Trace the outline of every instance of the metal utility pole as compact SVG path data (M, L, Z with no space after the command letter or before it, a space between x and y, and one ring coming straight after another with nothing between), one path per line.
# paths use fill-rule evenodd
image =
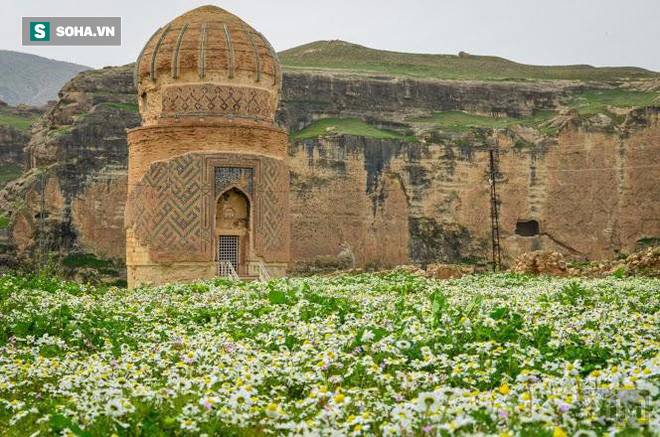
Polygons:
M499 155L496 149L489 149L490 165L490 179L491 197L490 201L491 205L492 242L492 251L494 271L499 271L501 267L500 232L499 227L499 219L498 200L496 188L496 183L498 171L497 164Z

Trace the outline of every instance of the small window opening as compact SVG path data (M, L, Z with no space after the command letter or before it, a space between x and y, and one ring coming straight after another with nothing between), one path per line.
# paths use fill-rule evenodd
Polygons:
M145 91L141 96L142 110L145 111L147 110L147 94Z
M527 237L531 237L535 236L540 235L540 229L539 222L535 220L518 220L516 227L516 235Z

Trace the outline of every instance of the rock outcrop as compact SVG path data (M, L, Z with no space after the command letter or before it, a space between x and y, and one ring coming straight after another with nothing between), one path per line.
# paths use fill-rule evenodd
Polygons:
M31 140L25 149L27 170L21 179L8 185L0 195L0 207L11 215L10 231L13 245L20 255L28 255L31 251L78 252L89 252L104 258L124 258L124 233L123 218L126 195L126 129L139 124L132 79L132 68L128 66L80 73L60 91L60 100L50 108L34 128Z
M496 117L502 116L519 117L531 115L534 110L554 109L572 93L588 88L583 82L564 81L512 82L495 82L428 80L371 75L357 75L315 72L287 72L284 77L283 90L283 105L280 112L280 121L291 129L296 130L304 128L312 121L322 115L333 115L352 116L364 119L394 122L404 122L407 118L427 114L433 111L459 110ZM607 88L602 84L591 84L589 88Z
M605 89L613 85L572 82L484 82L438 81L322 73L286 72L279 120L294 132L323 117L354 117L370 122L372 126L401 133L393 139L327 133L318 138L293 141L289 148L291 167L292 257L301 270L316 268L348 248L354 267L388 268L413 262L423 266L461 262L480 262L490 258L490 197L488 148L499 149L497 181L503 254L508 265L520 254L537 250L555 251L575 260L595 260L633 252L638 240L660 236L660 108L641 108L595 118L582 116L564 106L572 94L589 89ZM131 66L80 73L61 90L59 102L43 116L27 148L28 171L0 194L0 206L11 215L11 238L19 254L42 248L66 253L90 252L101 258L123 259L125 251L124 218L127 164L126 129L139 124ZM473 127L453 131L410 120L444 110L459 110L499 117L529 116L539 110L557 110L557 115L535 126ZM519 223L535 222L538 230L531 235L518 232Z
M0 167L9 165L18 166L24 166L24 149L30 140L30 125L34 119L44 114L44 109L22 105L15 107L10 106L0 100Z
M537 251L526 253L517 258L514 265L513 272L517 273L538 275L539 274L546 274L556 276L565 276L568 271L568 267L565 258L561 253L542 251Z

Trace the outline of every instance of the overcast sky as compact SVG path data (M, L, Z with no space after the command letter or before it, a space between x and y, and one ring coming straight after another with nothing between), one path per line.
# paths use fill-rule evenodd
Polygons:
M0 49L16 50L95 67L126 64L135 60L144 44L157 28L190 9L205 4L215 4L239 16L266 35L278 51L317 40L339 39L381 49L407 52L455 54L462 50L473 54L496 55L523 63L548 65L581 63L599 66L640 66L660 72L660 0L309 0L223 0L218 2L185 0L2 0L0 23ZM21 47L21 16L123 16L123 47Z

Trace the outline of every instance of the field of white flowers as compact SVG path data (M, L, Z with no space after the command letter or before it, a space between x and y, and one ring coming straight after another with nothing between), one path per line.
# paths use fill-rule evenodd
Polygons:
M635 278L573 281L502 274L438 282L397 272L387 274L280 280L264 284L236 284L225 281L134 290L96 288L42 278L0 277L0 435L17 436L55 435L391 435L396 436L475 435L660 435L660 280Z

